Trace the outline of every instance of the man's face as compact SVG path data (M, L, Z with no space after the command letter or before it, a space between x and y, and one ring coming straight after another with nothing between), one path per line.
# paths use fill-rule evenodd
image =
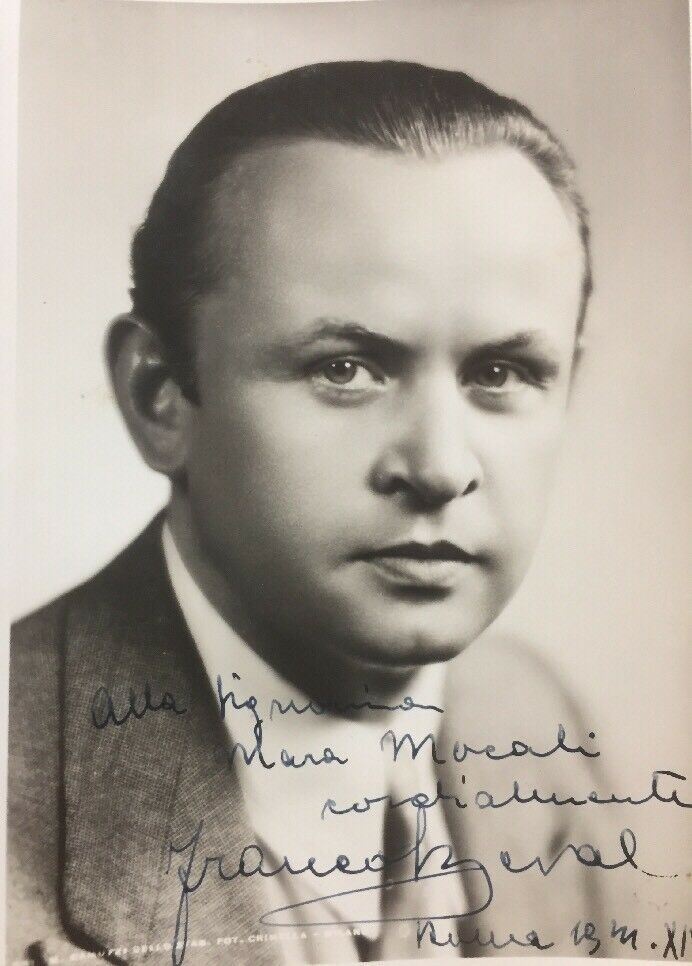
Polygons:
M453 657L495 618L524 575L536 541L566 410L583 264L576 226L542 175L518 152L506 147L475 149L431 161L333 143L306 141L263 148L247 155L215 213L212 238L215 256L227 262L221 287L205 296L199 309L197 374L200 403L193 416L187 491L197 536L206 556L223 576L245 626L277 642L296 640L367 666L410 666Z

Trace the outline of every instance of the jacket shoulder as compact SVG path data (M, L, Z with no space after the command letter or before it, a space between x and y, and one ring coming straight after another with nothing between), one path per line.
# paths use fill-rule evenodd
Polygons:
M60 641L71 594L69 592L12 624L10 636L10 671L9 684L10 714L10 757L16 756L24 742L35 744L37 727L40 733L57 725L56 717L58 698Z
M51 933L59 920L58 903L59 820L60 810L60 641L69 595L65 595L15 623L11 628L8 733L7 870L7 951L11 958L24 955L22 938L33 928Z
M42 661L54 648L69 605L69 600L74 591L70 591L13 623L10 630L11 652L11 679L21 680L21 671Z
M19 668L26 662L41 660L46 650L52 648L64 628L70 612L74 609L83 611L93 607L105 606L115 612L135 609L147 595L154 583L160 583L163 563L160 538L164 515L162 511L150 523L139 536L92 576L53 600L18 620L11 626L11 660Z
M109 618L116 620L120 614L127 614L142 608L143 602L150 607L150 595L156 580L160 580L161 560L159 537L162 520L158 515L139 537L94 576L14 623L11 628L10 639L9 710L10 758L20 762L27 759L29 765L38 763L38 749L55 746L60 729L64 648L71 625L96 612L103 614L102 628L106 633Z
M8 754L7 867L7 950L10 960L25 956L28 937L62 935L60 885L65 812L62 790L62 760L65 735L65 657L70 639L90 616L99 615L95 626L103 631L101 646L106 647L108 627L129 613L136 621L146 600L151 608L151 594L161 567L159 536L161 521L158 517L136 540L94 576L12 624L10 635Z

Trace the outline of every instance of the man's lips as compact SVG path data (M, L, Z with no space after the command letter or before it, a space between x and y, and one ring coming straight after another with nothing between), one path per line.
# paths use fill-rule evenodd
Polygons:
M412 541L366 551L359 555L360 559L370 560L374 559L385 558L420 561L453 561L459 563L479 563L481 558L466 551L455 544L448 541L439 541L429 544Z
M366 551L358 555L356 559L370 563L387 582L406 587L444 591L451 590L458 579L465 565L478 564L482 562L482 558L467 551L448 541L439 541L429 544L414 542L402 543Z

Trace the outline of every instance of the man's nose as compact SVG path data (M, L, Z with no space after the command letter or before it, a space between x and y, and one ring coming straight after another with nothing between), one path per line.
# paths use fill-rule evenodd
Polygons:
M405 407L401 421L396 420L394 438L387 443L373 469L372 484L376 492L382 495L400 494L415 506L428 510L438 509L458 497L471 495L482 483L482 466L470 442L457 382L453 381L451 386L439 385L416 394Z

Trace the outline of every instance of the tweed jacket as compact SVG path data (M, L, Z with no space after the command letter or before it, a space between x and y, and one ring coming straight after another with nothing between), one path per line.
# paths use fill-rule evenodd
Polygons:
M217 703L170 587L161 549L160 516L120 556L89 581L16 625L11 650L8 837L8 962L75 962L87 950L114 962L171 962L171 943L181 907L189 925L184 959L191 966L230 962L279 963L279 944L267 942L223 945L223 937L247 937L258 932L258 919L267 908L259 875L226 882L209 871L201 887L182 904L179 870L190 858L189 844L203 821L195 856L237 856L253 839L252 825L228 759L227 736L220 721ZM480 788L506 798L514 781L559 795L593 787L593 761L578 754L557 753L544 759L526 755L495 762L476 754L461 763L452 761L452 742L509 749L513 738L546 750L555 744L558 725L564 726L571 746L585 742L586 731L565 691L532 652L514 642L481 639L449 666L444 726L437 748L443 791L472 800L464 811L451 804L446 818L457 855L484 862L492 882L493 900L484 911L463 921L465 955L536 953L518 945L495 949L511 935L524 938L533 929L554 955L586 954L589 944L576 948L569 932L577 921L597 920L599 873L564 855L547 878L534 869L515 875L503 867L501 853L508 853L517 867L540 855L546 865L567 845L595 841L576 809L513 805L499 809L473 807L473 797ZM184 713L164 709L118 726L96 727L92 715L94 694L105 688L122 708L131 688L140 696L148 683L155 702L167 691ZM471 910L484 905L478 876L464 877Z

